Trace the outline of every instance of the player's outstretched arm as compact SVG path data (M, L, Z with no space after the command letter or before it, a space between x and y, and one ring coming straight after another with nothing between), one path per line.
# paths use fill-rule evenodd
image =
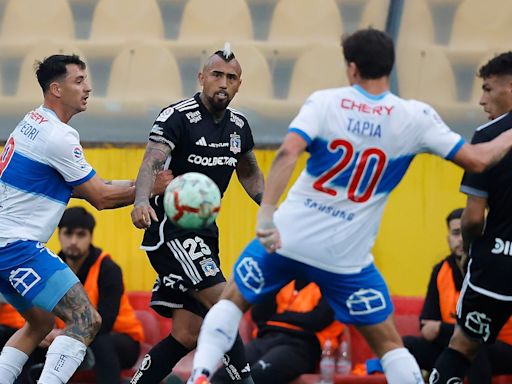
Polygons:
M454 157L452 161L464 169L469 172L476 173L482 172L498 163L510 150L512 147L512 129L509 129L501 134L491 141L483 143L473 144L464 144Z
M169 170L158 172L154 185L152 195L161 195L164 193L167 186L173 178L172 172ZM100 179L106 184L113 185L119 187L124 187L128 188L134 186L135 182L132 180L108 180ZM78 194L78 190L74 189L71 198L85 199L85 197ZM130 203L129 204L133 203L133 201Z
M133 183L123 183L120 185L106 182L96 175L89 180L79 185L74 188L74 195L79 196L86 200L99 210L117 208L132 204L135 196L135 188Z
M118 186L122 186L129 187L134 186L134 181L132 180L105 180L100 178L104 183ZM80 199L85 199L85 196L80 195L77 189L75 188L72 193L71 197L73 198Z
M260 205L264 187L264 177L258 165L254 152L251 150L242 155L237 164L236 171L238 179L241 184L249 196L258 204Z
M264 191L262 202L268 204L276 206L290 179L298 159L305 150L307 146L306 142L298 133L291 132L286 135L283 142L277 152L270 169Z
M133 224L138 228L148 228L151 223L151 219L158 221L156 214L150 205L149 200L154 187L156 177L164 168L166 162L171 153L171 148L166 144L149 141L147 145L142 163L139 170L135 185L135 198L134 207L131 214Z
M281 247L279 234L273 223L273 214L282 195L290 179L298 159L305 150L307 146L306 142L301 136L293 132L289 132L286 136L282 144L278 150L270 170L265 187L261 206L258 213L257 224L257 235L261 243L270 253Z

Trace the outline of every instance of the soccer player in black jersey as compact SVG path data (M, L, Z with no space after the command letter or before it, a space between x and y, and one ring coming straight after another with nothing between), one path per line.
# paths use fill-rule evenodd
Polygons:
M462 231L464 247L470 256L468 269L457 308L457 325L448 347L437 360L430 377L430 383L441 384L448 383L453 384L462 383L465 375L481 344L492 344L512 313L512 154L508 153L497 165L481 174L464 173L460 191L468 195L467 202L462 218ZM479 75L483 81L480 103L492 121L476 129L471 143L480 143L490 141L512 126L512 51L496 56L480 68Z
M162 110L152 127L142 164L136 182L136 199L131 216L135 227L146 229L142 247L146 250L152 265L158 273L151 305L161 315L173 318L173 327L170 335L155 346L145 358L131 382L141 384L154 384L160 382L183 356L195 348L202 320L209 308L218 301L225 284L219 261L218 230L216 224L197 230L185 230L174 225L166 218L161 201L161 196L151 197L150 193L157 173L164 169L170 169L175 176L190 172L200 172L214 180L224 194L234 170L246 192L256 203L260 203L264 182L253 151L254 144L249 124L244 115L228 106L241 85L241 66L228 46L222 51L217 51L208 59L198 77L203 90L191 98L179 101ZM243 345L239 336L237 341L225 361L227 370L234 382L253 383L245 360Z

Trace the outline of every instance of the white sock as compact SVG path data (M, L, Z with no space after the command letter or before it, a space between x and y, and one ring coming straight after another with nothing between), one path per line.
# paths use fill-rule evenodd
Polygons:
M226 300L221 300L211 308L204 319L199 337L193 364L194 371L206 369L211 374L214 372L223 355L230 350L234 343L236 338L239 324L242 316L242 312L232 301Z
M424 384L419 366L414 358L406 348L397 348L388 352L381 358L381 362L388 384Z
M40 384L63 384L68 382L83 360L86 352L86 345L80 341L64 335L56 337L48 349L45 364L41 376L38 382Z
M0 357L0 384L12 384L20 374L24 365L28 359L28 355L20 350L13 347L5 346L2 350Z

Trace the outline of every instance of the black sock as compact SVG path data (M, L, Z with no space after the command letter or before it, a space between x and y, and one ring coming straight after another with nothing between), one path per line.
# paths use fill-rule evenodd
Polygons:
M232 381L247 384L253 383L250 377L250 368L245 356L245 348L242 340L239 334L237 334L237 337L233 346L225 355L223 358L223 362L226 370L228 374Z
M161 382L172 370L179 360L187 354L190 350L177 341L171 334L153 347L144 358L137 371L131 380L129 384L153 384Z
M461 384L471 364L470 360L463 354L451 348L446 348L437 359L430 376L430 382L438 384L446 384L451 378L453 383L460 382L452 380L456 378L461 378Z

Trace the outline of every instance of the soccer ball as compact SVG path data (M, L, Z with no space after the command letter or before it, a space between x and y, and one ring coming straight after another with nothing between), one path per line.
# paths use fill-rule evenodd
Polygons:
M197 172L188 172L173 179L166 188L163 201L164 210L171 221L180 227L188 229L197 229L205 227L213 223L218 215L220 208L221 194L219 189L215 182L205 175Z

